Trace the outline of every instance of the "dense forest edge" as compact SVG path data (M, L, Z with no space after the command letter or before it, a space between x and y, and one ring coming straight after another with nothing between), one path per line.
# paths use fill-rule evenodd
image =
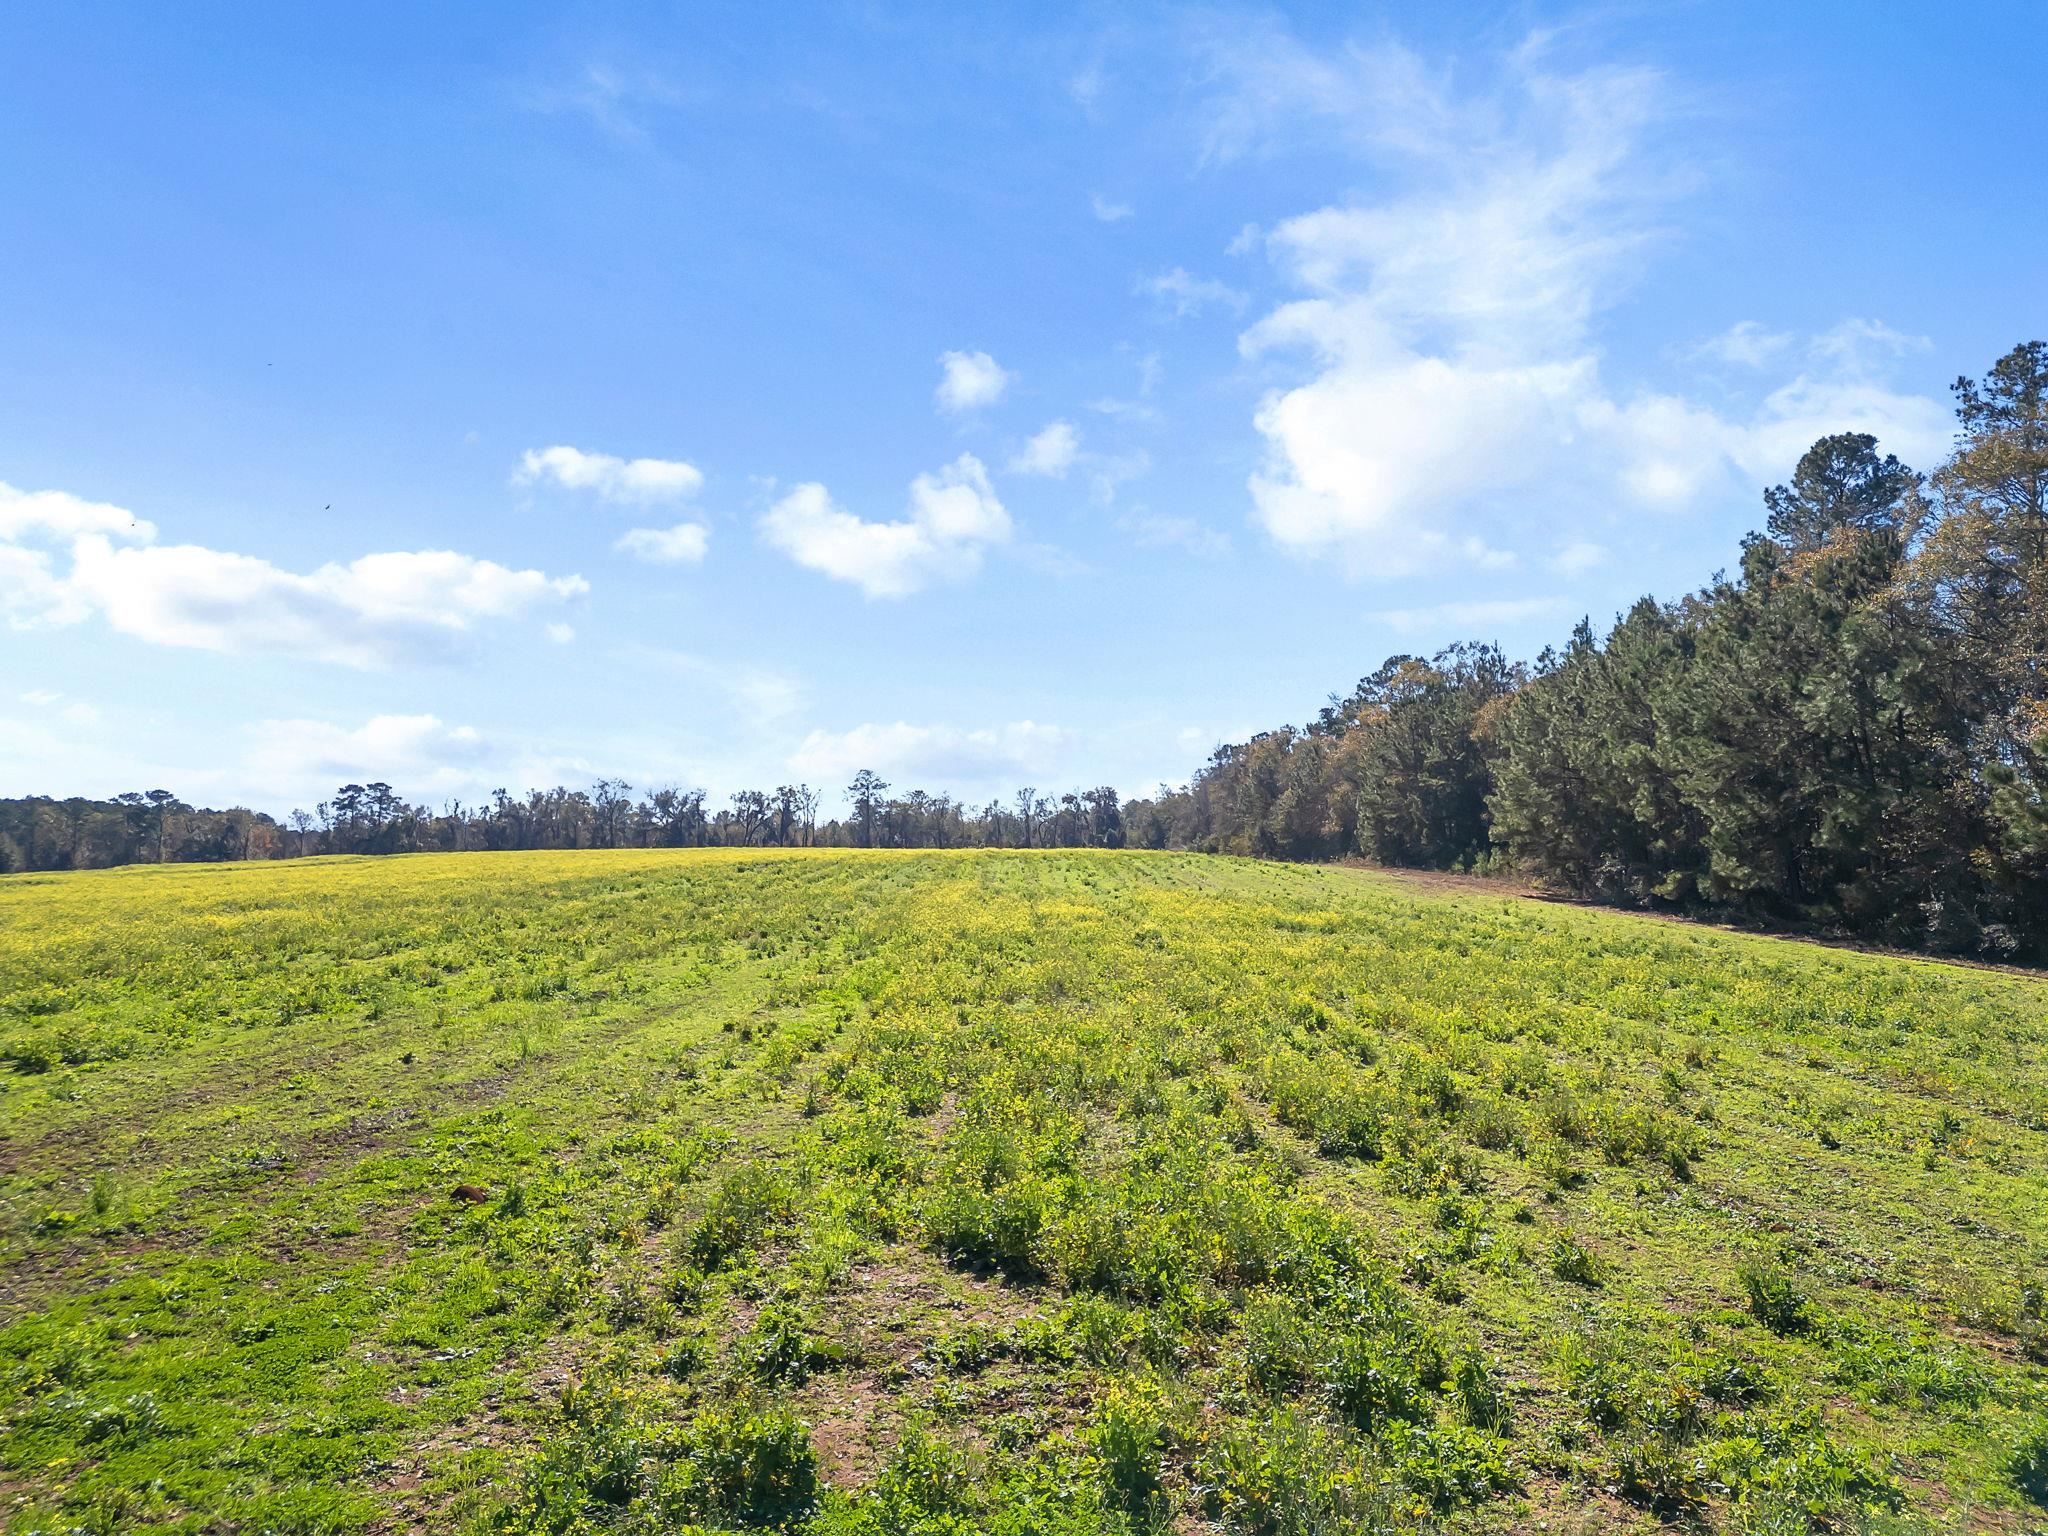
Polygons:
M1515 875L1579 898L1801 928L1929 951L2037 961L2048 955L2048 343L2033 340L2009 351L1981 378L1956 380L1956 448L1929 473L1902 465L1866 433L1838 433L1815 442L1786 483L1765 491L1766 529L1743 540L1739 570L1671 603L1643 597L1602 636L1583 620L1565 643L1525 665L1490 644L1459 643L1429 658L1396 655L1309 721L1218 748L1186 785L1127 800L1108 787L1045 795L1032 786L981 807L857 774L845 817L819 822L822 794L806 784L739 792L712 808L704 791L664 786L640 797L617 779L428 810L380 783L346 785L311 813L197 809L162 789L97 799L0 799L0 873L347 853L649 846L1138 847L1317 861L1358 856L1388 865Z

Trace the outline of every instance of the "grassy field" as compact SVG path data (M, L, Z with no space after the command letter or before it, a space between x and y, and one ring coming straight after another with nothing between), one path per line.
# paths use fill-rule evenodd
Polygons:
M1337 871L1162 854L700 852L447 855L0 879L0 1518L10 1532L651 1531L768 1527L852 1533L1451 1530L2035 1531L2048 1512L2048 981L1775 941Z

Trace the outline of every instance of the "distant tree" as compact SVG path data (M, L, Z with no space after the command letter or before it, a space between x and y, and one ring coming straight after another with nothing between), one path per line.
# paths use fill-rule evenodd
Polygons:
M1494 728L1523 676L1494 646L1462 644L1445 649L1428 662L1405 656L1393 658L1360 686L1383 717L1369 738L1358 797L1358 837L1365 851L1384 862L1437 867L1468 864L1488 852L1490 823L1486 805L1497 747Z
M1845 433L1821 438L1802 456L1789 483L1765 491L1768 536L1788 549L1798 551L1818 550L1840 529L1871 531L1893 528L1899 525L1903 501L1918 485L1918 477L1891 454L1879 458L1876 438L1866 433Z
M1034 829L1041 815L1044 803L1034 787L1025 787L1015 791L1014 806L1019 828L1019 846L1026 848L1032 848Z
M744 845L751 845L759 832L768 826L774 813L774 803L766 793L758 790L745 790L730 796L731 818L740 842Z
M597 839L601 846L612 848L620 846L631 805L629 797L632 786L622 779L598 778L592 787L591 796Z
M871 848L875 846L875 828L884 806L884 795L890 786L870 769L862 769L854 777L846 792L860 830L861 846Z

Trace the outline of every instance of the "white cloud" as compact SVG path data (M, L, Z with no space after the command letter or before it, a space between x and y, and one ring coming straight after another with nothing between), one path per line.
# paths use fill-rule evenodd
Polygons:
M1094 217L1103 223L1113 223L1128 219L1132 216L1134 211L1129 205L1105 199L1100 193L1091 195L1090 204Z
M782 721L799 710L805 702L806 690L800 679L764 666L706 658L688 653L662 649L643 649L632 652L711 689L718 696L722 696L745 721L758 726Z
M986 352L947 351L940 356L942 378L935 395L939 408L950 413L962 413L995 403L1005 392L1013 377Z
M571 625L561 622L550 622L543 626L543 633L550 642L560 645L567 645L574 641L576 632Z
M433 714L383 714L354 729L315 719L295 718L264 721L249 727L254 743L249 754L249 769L276 794L323 794L340 782L372 780L391 783L408 795L468 786L492 748L476 730L466 725L449 725Z
M50 557L43 552L0 543L0 617L10 629L26 629L46 624L74 622L84 616L84 612L54 569Z
M1932 350L1933 342L1929 337L1903 333L1879 321L1865 318L1849 318L1812 340L1809 350L1818 359L1835 362L1853 373L1867 373L1889 359Z
M1291 90L1296 112L1329 124L1410 174L1412 186L1380 202L1333 205L1281 222L1266 238L1268 253L1303 294L1259 320L1239 340L1248 359L1306 359L1307 378L1268 393L1253 418L1267 451L1249 484L1257 519L1278 543L1302 553L1330 553L1358 572L1387 578L1475 557L1498 562L1531 537L1557 538L1552 511L1563 500L1672 509L1784 475L1811 439L1831 430L1873 430L1898 452L1921 451L1946 410L1936 401L1892 392L1873 376L1871 358L1896 349L1895 333L1865 322L1809 346L1813 367L1745 412L1727 412L1678 395L1616 392L1603 381L1594 321L1624 288L1654 233L1653 211L1682 177L1646 149L1670 86L1651 71L1606 68L1568 77L1544 73L1533 45L1510 58L1508 89L1494 97L1458 100L1398 49L1318 61L1275 34L1261 33L1218 144L1243 153L1275 131ZM1775 354L1762 332L1737 327L1717 344L1723 356Z
M559 445L525 452L513 478L518 485L547 479L566 489L593 491L607 501L642 504L676 501L692 495L702 486L704 477L696 467L684 461L649 458L623 459L609 454L586 452L571 446Z
M568 80L535 88L525 94L525 104L530 110L551 115L571 114L583 116L609 137L624 145L641 146L649 141L648 120L653 109L678 107L688 100L684 93L663 77L645 69L620 70L604 63L589 63Z
M35 708L47 710L62 705L56 712L65 721L78 725L93 725L100 719L100 711L87 701L75 700L64 704L64 694L50 689L33 689L19 695L20 701Z
M1194 317L1210 305L1223 305L1240 311L1247 301L1247 296L1217 279L1197 278L1179 266L1143 280L1137 286L1138 293L1158 299L1176 318Z
M124 508L105 503L90 502L60 490L26 492L0 481L0 540L17 541L38 537L66 540L87 534L100 534L126 542L147 543L156 537L155 526Z
M1520 599L1464 601L1452 601L1426 607L1384 610L1374 616L1403 634L1434 631L1483 629L1553 617L1564 612L1568 605L1553 596Z
M1079 451L1079 436L1072 424L1064 420L1054 420L1030 439L1019 453L1010 460L1009 468L1012 472L1062 479L1074 464Z
M1694 348L1695 356L1733 366L1760 370L1780 358L1796 340L1790 333L1769 331L1761 323L1745 319Z
M1142 478L1150 472L1151 456L1141 448L1124 454L1109 456L1091 455L1092 468L1089 476L1091 497L1099 504L1106 507L1114 503L1122 486Z
M487 621L513 618L588 591L580 576L554 578L447 551L377 553L298 575L263 559L194 545L156 545L154 525L119 507L52 490L29 493L0 483L0 617L12 628L79 623L96 613L118 632L153 643L228 652L290 655L370 668L436 648ZM31 545L68 546L69 568L60 571L57 549Z
M1121 520L1119 525L1140 548L1180 548L1203 558L1219 558L1231 552L1232 544L1227 534L1199 523L1191 518L1138 512Z
M450 551L381 552L300 575L255 557L187 545L116 549L101 535L77 539L65 594L81 609L97 612L118 632L153 643L223 652L297 656L369 669L441 647L488 621L514 618L588 591L581 577L551 578L536 570L517 570Z
M821 483L801 484L772 506L760 524L768 542L804 566L859 586L868 598L904 597L936 581L964 577L978 568L984 547L1008 541L1012 530L1009 515L996 496L981 461L967 453L939 472L918 475L910 487L908 520L870 523L840 507Z
M983 786L1050 770L1073 737L1060 727L1025 720L988 728L970 729L939 725L863 724L843 732L812 731L789 760L791 770L803 776L837 784L863 768L872 769L895 782L898 788L921 787L931 789L963 785Z
M1753 417L1733 436L1728 455L1756 482L1786 477L1801 455L1819 437L1848 430L1873 433L1887 449L1915 466L1930 467L1947 454L1954 438L1954 420L1948 404L1928 396L1904 394L1866 377L1836 377L1803 373L1769 394Z
M668 528L635 528L622 535L613 545L616 550L648 563L696 563L702 561L707 552L709 531L705 525L683 522Z
M1553 556L1549 563L1554 570L1567 575L1581 574L1602 565L1608 556L1604 547L1591 541L1578 540L1567 544Z
M1086 404L1088 409L1112 419L1142 424L1155 424L1162 419L1157 409L1141 400L1131 400L1112 397L1094 399Z

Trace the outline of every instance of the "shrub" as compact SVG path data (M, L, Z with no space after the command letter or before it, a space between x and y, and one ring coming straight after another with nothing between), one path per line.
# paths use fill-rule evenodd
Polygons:
M883 1530L920 1529L928 1516L958 1516L972 1511L976 1504L977 1467L969 1453L959 1446L933 1436L921 1423L913 1423L905 1430L869 1492ZM941 1529L960 1528L942 1524Z
M1393 1462L1403 1483L1434 1508L1444 1511L1461 1502L1479 1500L1514 1486L1517 1480L1498 1437L1463 1425L1427 1425L1400 1423L1382 1438L1382 1447Z
M2037 1505L2048 1507L2048 1422L2035 1426L2020 1438L2007 1458L2006 1469L2015 1486Z
M1160 1473L1164 1430L1159 1403L1155 1394L1123 1386L1112 1386L1098 1406L1086 1439L1100 1470L1110 1501L1131 1516L1143 1519L1157 1512L1163 1498Z
M1367 1431L1397 1420L1417 1420L1427 1415L1426 1393L1442 1379L1442 1362L1426 1335L1418 1338L1406 1332L1381 1332L1361 1327L1342 1330L1329 1342L1327 1357L1319 1372L1332 1409L1358 1427Z
M661 1482L661 1501L667 1514L723 1523L783 1527L808 1515L816 1500L816 1460L806 1424L789 1408L742 1402L703 1410L688 1427L678 1454Z
M1582 1286L1595 1287L1601 1285L1601 1267L1595 1254L1569 1233L1560 1233L1553 1240L1550 1258L1551 1273L1559 1279Z
M1352 1447L1310 1418L1283 1407L1262 1421L1229 1423L1216 1435L1197 1462L1196 1475L1207 1513L1241 1536L1320 1536L1339 1531L1359 1534L1393 1530L1396 1524L1385 1497L1365 1471Z
M1459 1358L1452 1376L1452 1385L1467 1422L1476 1427L1497 1435L1507 1432L1512 1415L1510 1406L1496 1379L1482 1358L1475 1352L1467 1352Z
M929 1241L939 1253L955 1261L999 1270L1018 1279L1040 1278L1039 1239L1053 1204L1053 1191L1042 1180L1027 1176L986 1190L956 1177L940 1183L924 1206L923 1221Z
M715 1268L758 1244L774 1226L792 1219L795 1204L789 1187L771 1166L748 1162L727 1175L717 1188L705 1212L692 1232L688 1245L690 1256L707 1269Z
M1752 1315L1773 1332L1788 1336L1804 1331L1813 1322L1810 1303L1797 1277L1782 1263L1771 1261L1754 1261L1743 1266L1738 1274Z
M792 1307L777 1303L764 1307L753 1326L734 1343L731 1355L735 1371L761 1383L802 1383L815 1369L830 1362L836 1352L806 1336L800 1315Z

